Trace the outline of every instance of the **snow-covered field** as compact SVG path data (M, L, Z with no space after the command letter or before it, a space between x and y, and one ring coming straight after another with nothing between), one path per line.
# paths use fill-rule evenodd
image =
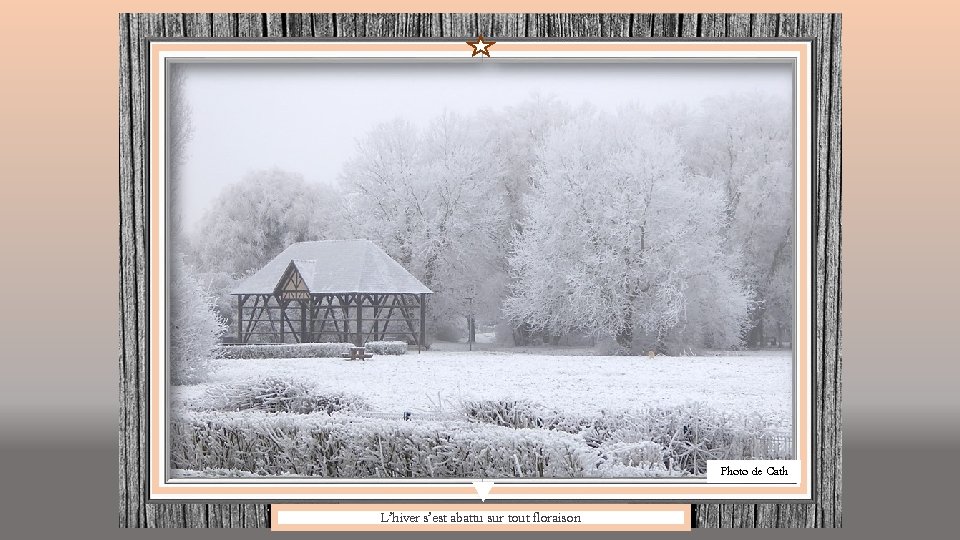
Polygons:
M745 415L757 413L780 424L785 431L790 429L792 393L791 357L788 351L753 353L741 356L677 357L576 356L569 355L519 354L502 351L461 352L457 351L413 351L404 356L378 356L363 362L338 359L282 359L220 360L211 384L173 388L173 402L201 396L213 383L232 383L267 376L302 378L314 381L323 388L362 396L376 412L401 414L405 411L434 413L451 411L463 400L495 399L528 400L559 411L584 414L676 405L696 401L723 412Z

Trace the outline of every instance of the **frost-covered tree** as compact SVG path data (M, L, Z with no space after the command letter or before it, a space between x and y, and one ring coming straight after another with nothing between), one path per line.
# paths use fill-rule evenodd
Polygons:
M696 338L720 346L737 346L748 305L747 290L735 279L736 257L724 250L722 231L725 224L725 200L708 179L691 174L683 163L683 150L676 130L657 121L657 116L632 106L610 114L583 109L576 118L552 131L538 152L534 191L526 197L524 226L516 236L511 264L515 279L511 297L504 306L509 317L537 328L558 331L578 330L615 337L620 347L631 348L638 330L661 340L670 333L693 334L685 328L696 328Z
M441 324L464 317L471 305L466 298L474 298L472 309L481 315L498 311L496 250L497 228L502 210L496 190L501 168L491 147L490 131L471 119L445 113L422 129L400 120L380 125L359 141L356 154L343 169L343 181L347 192L344 222L353 225L354 236L373 240L432 290L429 325L434 331Z
M329 238L332 222L330 197L320 185L306 182L301 175L277 169L252 172L240 181L226 187L203 215L199 223L198 232L191 247L191 261L202 273L225 272L233 276L241 276L258 269L292 243L303 241L320 240Z
M169 296L170 334L169 346L170 370L171 383L176 385L191 384L204 381L209 377L211 352L226 329L226 324L216 312L213 299L201 285L190 268L185 263L182 255L178 255L171 266L170 292Z
M193 133L190 104L186 98L187 78L182 64L172 63L169 69L169 95L167 113L169 117L167 124L169 146L168 151L169 158L165 164L170 197L174 202L179 200L183 182L183 169L188 159L188 145ZM171 242L176 250L183 250L188 240L184 234L184 226L181 205L172 203L169 208L169 223L171 235Z
M724 232L726 250L743 255L739 276L754 292L754 307L751 314L754 343L760 345L768 335L785 336L792 327L793 214L793 135L790 103L762 93L715 96L703 101L702 112L690 121L689 129L683 130L688 165L693 173L715 178L727 201L728 226Z
M205 273L198 273L194 276L213 301L215 309L228 328L234 327L237 307L237 299L230 294L243 279L242 277L234 277L226 272L209 272Z
M549 133L572 116L574 111L568 104L551 97L534 95L518 104L480 113L484 121L476 124L491 126L493 145L490 150L496 154L502 166L502 171L496 187L497 197L502 209L499 215L501 219L496 231L495 260L498 279L490 281L497 286L488 292L497 296L497 314L502 313L502 303L511 287L509 261L512 250L513 236L522 231L522 224L526 216L523 200L535 187L534 172L537 161L537 153ZM508 325L498 326L498 334L505 328L507 336L498 335L498 339L518 345L528 345L531 339L530 326L521 321L512 321ZM559 339L558 334L549 332L551 339Z

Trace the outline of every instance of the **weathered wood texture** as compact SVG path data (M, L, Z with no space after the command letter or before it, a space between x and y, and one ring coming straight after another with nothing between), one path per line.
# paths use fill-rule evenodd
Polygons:
M816 38L817 108L816 112L817 160L816 236L817 286L815 363L816 401L816 474L818 482L814 504L695 504L693 518L695 527L835 527L841 525L841 327L840 255L841 145L841 15L833 14L322 14L189 13L185 14L121 14L119 18L120 64L120 307L119 524L124 527L269 527L267 505L183 504L145 505L146 468L145 347L145 218L146 144L143 130L146 110L144 37L198 37L474 37L479 33L489 37L807 37Z

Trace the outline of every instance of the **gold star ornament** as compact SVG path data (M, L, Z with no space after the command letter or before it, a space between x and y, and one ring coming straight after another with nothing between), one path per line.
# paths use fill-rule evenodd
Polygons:
M489 58L490 57L489 48L497 42L486 40L481 34L475 41L467 41L465 42L473 48L471 58L479 54L484 55Z

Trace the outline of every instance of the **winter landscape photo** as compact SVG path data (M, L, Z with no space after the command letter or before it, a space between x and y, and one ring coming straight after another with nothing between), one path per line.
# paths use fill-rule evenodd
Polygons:
M167 465L170 478L449 479L676 479L705 477L708 459L795 459L795 118L793 65L773 62L510 62L491 59L462 62L175 63L168 69L166 105L167 273Z

